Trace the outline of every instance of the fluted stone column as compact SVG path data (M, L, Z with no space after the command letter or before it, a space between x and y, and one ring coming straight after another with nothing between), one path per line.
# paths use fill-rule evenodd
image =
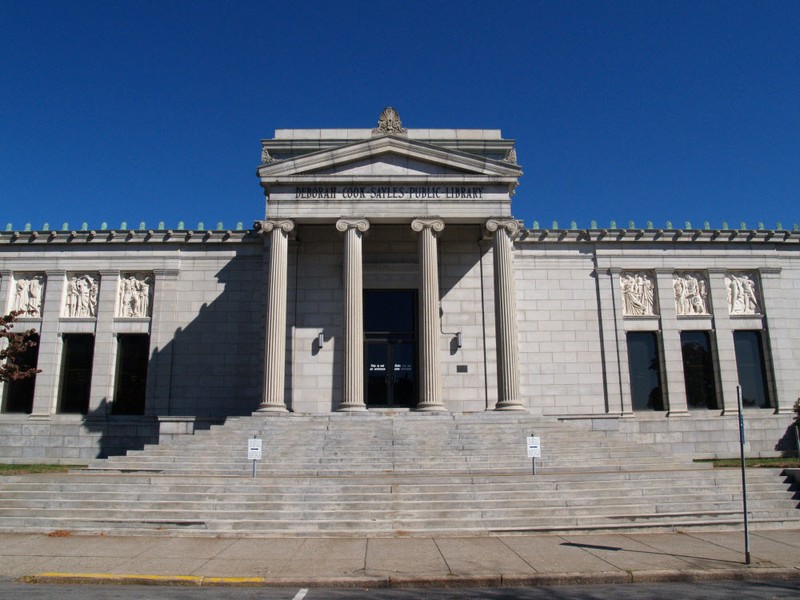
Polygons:
M416 409L422 411L446 411L441 398L441 385L439 355L440 320L439 305L439 284L436 234L444 229L444 223L441 219L427 218L412 221L412 230L419 232L420 294L419 328L420 340L420 399Z
M261 222L262 230L270 235L269 281L265 350L264 391L262 401L258 408L258 412L283 412L287 410L284 398L285 392L286 317L287 311L288 234L294 229L295 223L290 220L268 220Z
M498 387L498 399L494 410L524 410L520 395L515 289L513 259L513 240L520 231L520 223L513 219L498 218L487 220L486 229L492 234L494 265L496 335L497 339Z
M363 277L362 254L362 234L368 230L369 222L364 218L343 219L336 222L337 230L345 233L344 259L343 264L344 294L344 360L343 399L337 411L349 412L366 410L364 399L364 344L363 321Z

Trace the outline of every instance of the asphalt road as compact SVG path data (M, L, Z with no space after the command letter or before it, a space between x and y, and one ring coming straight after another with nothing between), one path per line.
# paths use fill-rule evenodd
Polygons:
M792 581L771 581L633 584L623 585L556 586L531 588L463 588L441 589L337 589L315 588L306 589L290 588L223 588L181 587L72 585L35 585L0 582L0 599L51 600L103 600L111 598L125 600L184 600L192 598L223 600L408 600L419 598L438 600L604 600L675 599L742 600L793 599L800 598L800 580Z

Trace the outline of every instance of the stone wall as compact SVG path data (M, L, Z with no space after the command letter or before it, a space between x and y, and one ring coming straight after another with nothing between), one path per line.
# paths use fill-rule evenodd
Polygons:
M0 421L0 438L2 442L0 449L0 462L17 464L44 463L59 464L86 464L92 459L124 454L128 450L142 449L147 444L158 443L158 423L153 417L113 417L84 419L75 415L55 415L48 421L29 420L26 415L3 415Z
M765 333L771 408L747 410L751 453L772 454L783 451L793 403L800 395L800 310L800 262L790 233L773 243L754 231L713 240L711 234L693 232L689 241L666 240L655 232L617 232L613 240L589 231L525 231L515 247L516 298L522 399L528 411L549 417L569 419L595 429L613 429L640 443L670 443L675 452L722 456L734 454L736 362L732 339L734 330L757 329ZM39 313L24 317L19 327L34 327L42 333L33 415L0 414L1 460L73 461L122 452L159 439L188 434L231 416L249 414L257 408L262 394L268 243L252 232L210 232L201 237L184 234L178 242L162 231L150 242L107 234L105 243L85 232L53 245L33 236L24 244L4 239L0 259L0 307L5 313L14 306L16 279L40 275L43 288ZM331 224L303 225L289 242L286 385L286 404L296 413L329 413L339 406L342 396L343 235ZM449 223L438 236L441 325L439 345L443 403L450 412L479 412L493 408L498 398L492 248L480 226ZM363 237L363 284L365 289L419 289L418 235L408 225L373 224ZM150 333L146 417L113 416L117 333ZM650 330L659 334L666 402L665 411L633 411L625 333ZM58 411L63 333L94 333L95 353L88 418ZM680 331L707 330L713 339L718 409L701 411L687 407L680 344ZM707 287L705 313L686 315L675 305L675 278L686 273L699 274ZM129 274L151 279L152 295L146 316L121 315L121 282ZM758 311L732 315L727 292L731 273L751 276L758 285ZM88 275L99 284L95 314L70 314L66 303L74 277ZM632 314L621 289L626 277L639 276L653 284L652 314Z
M692 455L696 458L740 458L738 415L700 414L693 412L688 417L667 418L656 413L638 414L633 418L600 417L592 418L564 418L571 423L588 429L600 431L611 431L624 435L633 443L656 445L668 447L671 453ZM747 457L763 457L787 455L797 455L794 434L790 428L793 424L793 416L784 414L772 414L755 409L744 412L746 451ZM586 448L587 456L591 457L592 448Z

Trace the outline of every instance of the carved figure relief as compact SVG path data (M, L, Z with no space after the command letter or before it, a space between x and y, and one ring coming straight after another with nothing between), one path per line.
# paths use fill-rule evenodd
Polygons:
M130 273L123 276L120 287L119 294L119 309L118 316L130 318L145 317L149 317L153 285L152 276L142 273Z
M743 273L728 273L725 278L726 283L729 314L749 315L761 313L756 275L753 273Z
M622 272L620 276L620 282L622 294L624 316L648 316L656 314L655 297L655 287L654 278L651 273L642 271L638 272Z
M99 282L96 276L89 274L84 274L80 275L73 275L67 283L67 288L64 312L66 317L96 317Z
M372 132L374 134L400 134L408 132L402 125L400 118L396 110L391 107L386 107L383 111L379 118L378 125Z
M702 273L698 272L684 272L680 273L674 273L673 279L676 307L676 311L678 315L705 315L709 314L707 301L708 291L708 284L706 276Z
M23 311L26 316L36 317L41 316L45 277L41 274L26 274L15 277L15 293L12 305L12 311Z

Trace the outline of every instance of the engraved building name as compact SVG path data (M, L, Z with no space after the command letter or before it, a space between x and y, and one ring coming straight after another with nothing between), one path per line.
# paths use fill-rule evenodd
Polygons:
M309 187L295 187L295 199L440 199L482 199L484 192L483 186L375 186L309 186Z

